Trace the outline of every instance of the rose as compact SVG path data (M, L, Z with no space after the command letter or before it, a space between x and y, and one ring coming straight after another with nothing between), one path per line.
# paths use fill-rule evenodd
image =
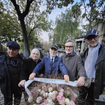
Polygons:
M45 93L43 93L44 98L47 98L48 94L46 91Z
M37 97L36 101L37 103L41 103L42 101L42 97L40 96L38 97Z
M63 92L59 92L59 95L62 96L63 96Z
M65 100L59 100L59 104L62 105L65 103Z
M54 89L51 87L49 87L48 90L50 92Z
M28 98L28 102L32 102L33 100L33 96L31 96Z
M56 99L55 95L53 95L51 96L52 100L55 100Z
M58 93L57 91L53 91L53 93L56 97Z
M57 97L58 102L60 100L61 100L62 97L59 95Z
M50 92L48 95L50 98L53 94L53 92Z
M71 105L75 105L74 101L71 100Z
M70 100L67 98L65 98L65 102L66 104L70 104Z
M40 93L40 95L43 95L45 92L43 89Z
M51 103L52 101L53 100L49 97L48 96L46 103Z
M37 92L40 92L41 90L42 89L38 89Z
M60 92L64 92L64 89L62 88L59 89Z

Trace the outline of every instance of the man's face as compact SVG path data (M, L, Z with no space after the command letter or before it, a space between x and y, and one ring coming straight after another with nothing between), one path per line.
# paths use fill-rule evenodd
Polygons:
M56 49L52 48L51 47L49 51L51 56L51 57L55 57L57 55L58 51Z
M93 48L97 46L98 42L99 36L96 36L90 35L86 40L91 47Z
M37 61L39 58L39 53L35 50L34 49L31 53L31 58L35 61Z
M8 52L7 52L10 58L11 57L16 57L18 54L19 53L19 49L16 49L9 47L7 49Z
M73 42L66 42L65 45L65 51L67 55L73 52L74 48Z

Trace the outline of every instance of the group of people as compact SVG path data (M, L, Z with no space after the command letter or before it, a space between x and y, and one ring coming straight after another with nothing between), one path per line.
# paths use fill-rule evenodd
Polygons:
M33 49L29 58L27 59L21 54L19 52L20 46L17 42L13 41L8 42L7 45L7 53L4 55L0 56L0 87L1 91L4 96L4 105L12 105L13 97L14 95L14 105L19 105L21 100L22 91L21 87L25 87L25 83L28 79L30 80L34 79L37 76L39 76L43 74L47 77L50 75L55 75L60 71L65 81L66 82L73 81L77 80L77 86L79 87L79 91L80 93L79 98L85 100L88 104L86 105L94 105L94 100L99 98L99 95L102 94L104 88L105 82L105 48L98 42L99 36L98 32L97 31L93 29L94 30L89 30L86 35L86 40L88 44L88 48L83 52L79 55L78 56L74 50L75 48L74 42L71 40L67 40L65 44L65 53L61 58L57 56L58 50L58 46L56 45L52 45L49 50L49 55L45 56L41 61L40 57L40 53L38 49ZM90 85L87 87L85 87L85 82L88 78L92 81L89 82ZM84 105L84 103L80 103L80 105Z

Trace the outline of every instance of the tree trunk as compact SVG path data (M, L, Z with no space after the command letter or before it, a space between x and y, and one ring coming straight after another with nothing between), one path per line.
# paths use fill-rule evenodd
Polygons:
M21 26L23 35L24 43L24 55L27 59L28 58L30 53L29 48L27 37L27 33L24 21L25 20L21 18L20 21Z

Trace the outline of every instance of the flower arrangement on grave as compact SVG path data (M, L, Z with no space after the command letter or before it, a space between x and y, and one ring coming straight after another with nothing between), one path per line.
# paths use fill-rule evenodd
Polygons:
M76 98L78 97L79 91L78 93L78 89L77 87L73 87L68 85L63 84L49 83L34 81L28 86L28 87L31 93L31 94L28 99L28 102L32 103L32 105L76 105Z

